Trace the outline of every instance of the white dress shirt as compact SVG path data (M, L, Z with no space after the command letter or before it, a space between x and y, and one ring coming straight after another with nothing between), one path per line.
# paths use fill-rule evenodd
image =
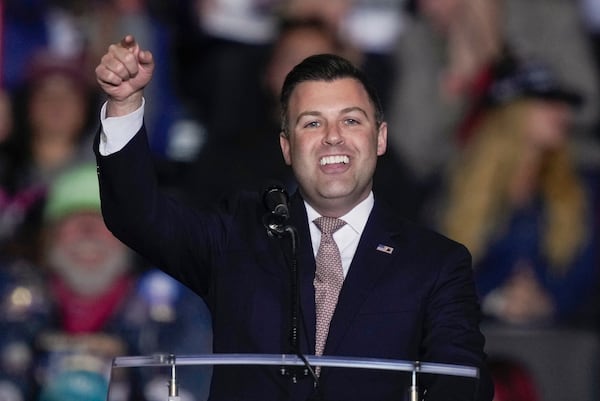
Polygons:
M118 117L106 117L106 103L103 104L100 112L101 130L99 146L100 155L107 156L120 150L132 139L142 126L144 113L145 99L142 99L142 105L137 110L127 115Z

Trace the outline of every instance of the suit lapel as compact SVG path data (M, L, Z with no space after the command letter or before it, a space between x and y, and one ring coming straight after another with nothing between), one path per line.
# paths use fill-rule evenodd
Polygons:
M386 269L398 264L397 260L401 259L399 222L394 214L375 202L374 208L365 227L338 300L338 304L331 323L325 353L334 355L339 344L367 297L373 290L378 280ZM301 352L314 355L315 347L315 324L316 318L313 281L316 269L306 211L303 200L297 191L291 198L291 213L290 224L294 225L298 231L297 260L300 277L300 288L301 298L300 302L302 326L300 336ZM380 244L394 248L392 252L376 249Z
M395 218L391 215L386 213L376 202L375 206L364 230L340 294L335 312L331 322L325 352L327 354L335 354L337 347L353 321L361 306L372 291L382 274L391 266L396 265L400 253L398 233L398 224L391 223ZM378 248L379 244L390 248ZM390 228L395 225L394 231Z

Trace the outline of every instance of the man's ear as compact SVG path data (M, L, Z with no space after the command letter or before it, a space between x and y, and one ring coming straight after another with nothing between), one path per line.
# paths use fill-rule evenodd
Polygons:
M281 131L279 137L280 145L282 152L286 165L291 165L290 144L289 138L284 131Z
M377 138L377 155L380 156L384 154L385 154L387 147L387 124L386 122L382 122L379 127L378 129Z

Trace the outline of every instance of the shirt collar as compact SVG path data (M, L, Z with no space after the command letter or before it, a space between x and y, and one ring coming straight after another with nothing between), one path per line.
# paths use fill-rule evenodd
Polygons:
M358 234L362 233L374 205L374 196L372 190L367 197L346 214L340 217L340 219L344 220L348 226L352 228ZM305 201L304 202L307 213L308 220L312 223L317 218L321 216L314 208Z

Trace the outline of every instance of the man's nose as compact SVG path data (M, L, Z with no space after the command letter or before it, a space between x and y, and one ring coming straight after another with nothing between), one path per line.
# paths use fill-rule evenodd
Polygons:
M340 127L336 124L331 124L327 127L324 138L324 143L328 144L329 145L335 145L339 144L343 142L343 136Z

